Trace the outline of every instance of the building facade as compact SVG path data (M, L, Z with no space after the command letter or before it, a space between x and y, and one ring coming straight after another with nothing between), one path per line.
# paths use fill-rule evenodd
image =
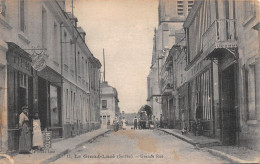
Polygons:
M0 87L1 145L1 152L13 151L17 151L19 139L18 120L22 106L29 106L29 120L31 121L34 114L38 112L41 122L42 130L52 131L53 138L65 138L89 131L99 127L99 76L100 63L89 50L85 42L85 34L83 30L77 27L77 19L70 13L65 11L65 0L56 1L29 1L25 0L11 1L1 0L0 26L1 40L0 74L1 78Z
M255 0L244 0L240 1L230 0L217 1L207 0L195 0L192 9L188 10L186 17L182 20L183 28L178 30L167 28L174 18L170 18L174 13L180 7L186 5L178 5L184 2L176 1L169 2L167 1L159 1L159 25L156 34L154 45L153 63L157 63L155 68L159 68L158 77L159 92L157 93L160 98L163 119L166 127L180 129L185 128L192 132L194 123L200 121L203 128L203 135L219 139L225 145L238 145L245 146L255 149L259 149L259 59L259 1ZM148 77L148 95L152 95L150 90L151 85L152 65L150 73ZM168 17L168 21L162 21ZM172 33L173 37L168 35ZM163 4L167 4L166 8ZM174 37L175 41L171 41Z
M116 117L119 118L120 114L120 109L118 104L119 102L118 94L117 89L109 85L107 81L106 81L102 83L101 88L101 100L100 113L101 127L106 128L107 128L107 125L112 125Z
M148 104L152 107L154 116L159 119L161 113L165 126L172 128L179 123L180 125L179 114L176 118L173 116L179 113L178 101L178 97L177 93L174 89L176 88L176 82L175 67L173 69L173 58L170 54L170 50L173 45L178 45L184 40L185 36L183 30L183 23L185 20L193 5L193 1L183 0L174 1L166 0L160 0L158 9L159 21L158 27L155 31L154 44L152 63L149 76L148 77ZM156 88L156 92L151 93L151 88ZM178 110L176 113L175 110ZM153 97L153 99L150 98ZM157 109L157 111L154 110Z
M189 122L195 121L201 119L204 130L203 135L219 138L222 143L226 145L241 145L250 147L259 150L259 114L258 110L259 106L259 92L258 88L259 80L259 71L257 71L258 66L259 50L258 26L259 22L259 1L235 1L231 0L217 1L209 1L205 0L195 2L194 6L184 24L188 46L186 71L189 90L189 110L191 116Z

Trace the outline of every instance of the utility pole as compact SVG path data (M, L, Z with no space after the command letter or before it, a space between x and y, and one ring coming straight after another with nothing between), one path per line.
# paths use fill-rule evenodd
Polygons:
M105 78L105 58L104 47L103 50L103 61L104 69L103 73L104 83L106 81Z

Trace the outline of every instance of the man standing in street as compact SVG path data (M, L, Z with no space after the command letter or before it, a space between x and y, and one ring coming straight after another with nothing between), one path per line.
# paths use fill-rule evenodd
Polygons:
M133 122L134 122L134 130L137 129L138 119L137 121L136 115Z

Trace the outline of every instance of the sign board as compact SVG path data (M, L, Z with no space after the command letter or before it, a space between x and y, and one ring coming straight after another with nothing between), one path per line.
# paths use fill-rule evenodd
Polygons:
M48 57L49 56L43 53L39 54L34 53L32 56L32 66L35 70L39 71L43 70L46 66L46 60Z
M50 149L52 145L52 131L44 131L42 132L43 136L43 145L44 149Z

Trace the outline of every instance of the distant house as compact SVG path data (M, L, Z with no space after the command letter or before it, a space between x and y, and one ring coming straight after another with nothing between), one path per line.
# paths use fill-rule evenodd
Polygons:
M115 117L119 116L120 110L120 109L118 105L119 102L118 95L116 88L113 87L109 85L107 81L106 81L101 84L101 102L100 111L101 127L106 128L108 123L111 125L113 124L113 119L114 121Z

